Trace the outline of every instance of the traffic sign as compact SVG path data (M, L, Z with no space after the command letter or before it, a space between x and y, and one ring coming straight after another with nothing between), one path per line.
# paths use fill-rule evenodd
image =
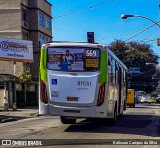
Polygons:
M140 71L140 67L130 67L129 69L129 73L135 74L142 73Z

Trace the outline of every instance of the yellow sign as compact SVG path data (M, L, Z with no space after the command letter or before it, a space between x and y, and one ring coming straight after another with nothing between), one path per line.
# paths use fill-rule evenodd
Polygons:
M96 67L97 69L98 65L98 59L86 59L86 67Z

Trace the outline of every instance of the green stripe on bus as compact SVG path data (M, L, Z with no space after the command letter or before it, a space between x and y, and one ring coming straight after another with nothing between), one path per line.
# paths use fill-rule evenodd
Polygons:
M46 49L42 49L41 51L40 64L40 72L41 80L45 82L47 82L47 70L46 72L47 68L46 69L47 61L47 50Z
M108 74L107 70L108 72L107 67L107 52L105 51L101 51L101 55L100 66L100 70L99 83L109 82L108 81Z

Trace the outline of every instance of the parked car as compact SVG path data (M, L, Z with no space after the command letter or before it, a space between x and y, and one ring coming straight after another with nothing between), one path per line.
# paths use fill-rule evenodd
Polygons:
M143 97L142 95L140 102L141 104L146 103L150 103L148 104L152 103L150 101L150 97L151 99L150 95L144 95Z
M157 97L156 99L156 103L160 103L160 97Z
M156 103L156 101L155 97L151 97L150 99L150 103Z
M138 99L137 103L141 103L142 96L139 96Z

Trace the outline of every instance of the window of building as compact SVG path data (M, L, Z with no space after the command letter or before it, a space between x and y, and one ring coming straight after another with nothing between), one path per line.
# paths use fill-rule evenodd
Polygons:
M46 41L49 42L51 41L48 37Z
M51 20L47 18L46 19L46 27L47 29L51 29Z
M24 27L28 27L29 23L28 25L28 11L27 10L22 8L22 26Z
M23 9L22 10L22 19L23 21L27 21L28 14L27 10Z
M27 32L23 32L22 35L23 40L29 40L29 34Z
M39 36L40 46L45 43L45 37L42 35Z
M43 26L44 26L44 15L41 13L39 13L39 24Z

